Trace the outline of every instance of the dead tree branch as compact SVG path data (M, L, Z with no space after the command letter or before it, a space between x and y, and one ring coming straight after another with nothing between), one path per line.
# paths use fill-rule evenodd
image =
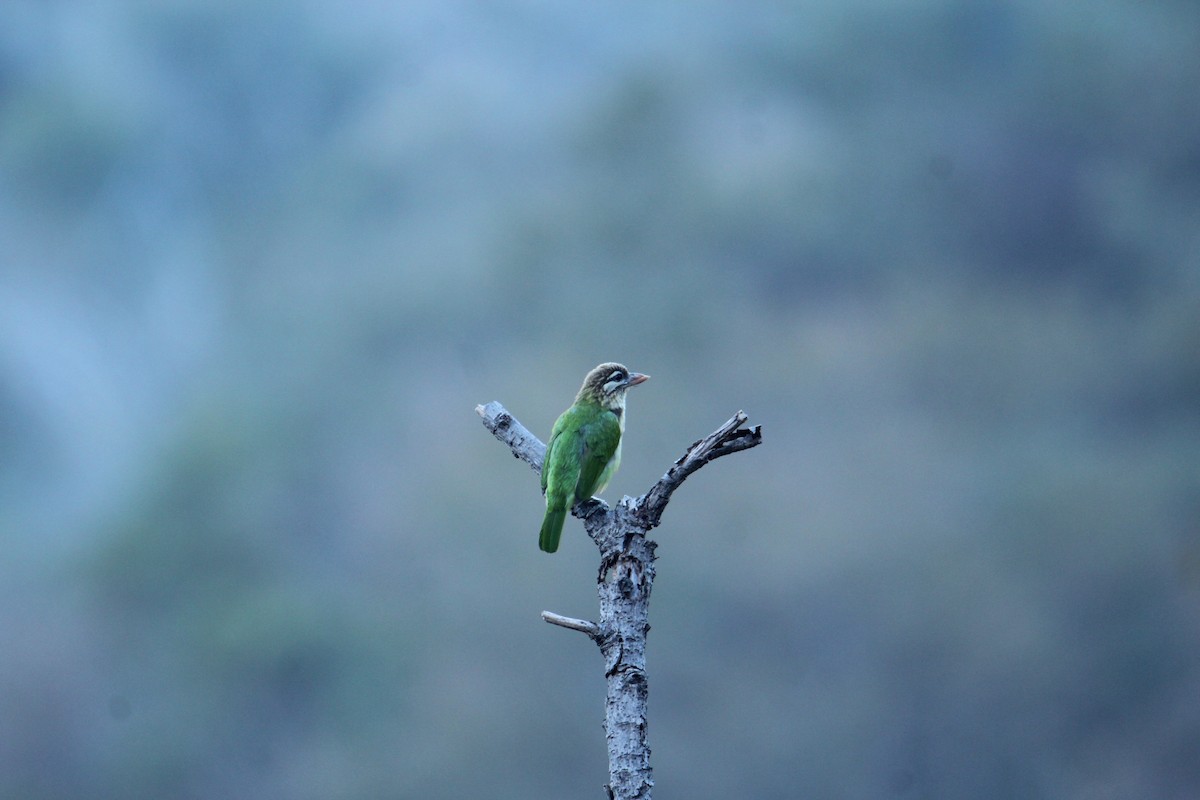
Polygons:
M761 444L761 428L740 428L748 419L741 410L720 428L692 445L648 492L639 498L623 497L615 508L596 498L576 504L571 513L584 521L585 530L601 551L597 585L600 609L600 624L543 611L542 616L546 622L585 633L598 644L605 662L606 691L605 728L609 759L610 782L605 788L608 797L620 800L650 800L653 783L646 733L646 705L648 690L645 662L649 599L655 575L655 543L645 537L648 531L657 526L672 495L687 477L714 459ZM496 401L475 408L488 430L509 447L513 454L540 473L546 447Z
M658 526L663 512L673 492L692 474L709 462L726 455L753 447L761 443L761 427L740 428L749 418L740 410L719 428L702 439L693 443L668 471L637 503L638 510L650 529Z

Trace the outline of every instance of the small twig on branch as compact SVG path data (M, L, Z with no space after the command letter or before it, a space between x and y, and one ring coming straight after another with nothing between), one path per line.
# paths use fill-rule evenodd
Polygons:
M600 635L600 628L597 624L590 621L563 616L549 611L542 611L541 616L545 622L584 633L596 640Z

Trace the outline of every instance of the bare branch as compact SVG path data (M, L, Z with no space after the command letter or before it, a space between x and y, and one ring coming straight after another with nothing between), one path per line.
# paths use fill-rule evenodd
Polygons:
M650 530L657 526L673 492L680 486L685 479L709 462L726 455L756 446L762 442L761 427L740 428L749 418L741 410L711 434L691 445L682 457L677 460L672 468L644 495L636 501L635 505Z
M476 407L476 412L483 420L484 425L501 441L508 445L515 457L526 462L536 472L540 473L545 455L546 445L542 442L518 421L496 400Z
M610 798L621 800L650 800L653 783L647 740L645 654L649 599L655 575L655 544L645 534L657 525L673 492L691 474L714 459L760 444L761 428L739 428L748 418L741 411L716 431L695 443L648 492L636 500L626 496L613 508L597 497L575 504L571 514L582 519L588 535L600 549L601 560L597 583L601 620L600 624L542 611L545 622L585 633L599 646L605 662L606 693L605 728L609 759L610 783L604 788ZM547 448L496 401L475 409L491 432L536 471L540 472Z
M600 634L600 627L595 623L590 621L567 617L548 611L542 611L541 616L545 622L587 634L591 639L597 639Z

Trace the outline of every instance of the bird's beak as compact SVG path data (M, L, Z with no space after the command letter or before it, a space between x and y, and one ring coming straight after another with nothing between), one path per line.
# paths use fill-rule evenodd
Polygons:
M649 379L649 375L633 372L635 373L630 373L627 383L627 387L631 387L642 383Z

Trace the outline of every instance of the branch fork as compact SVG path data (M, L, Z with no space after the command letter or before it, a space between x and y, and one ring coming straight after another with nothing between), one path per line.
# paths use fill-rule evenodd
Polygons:
M596 497L576 504L571 514L583 521L587 533L600 550L601 559L597 580L601 622L597 623L543 611L541 617L547 623L584 633L599 645L604 660L607 689L605 727L609 758L610 783L604 787L608 797L618 800L650 800L653 782L646 736L646 703L648 684L645 668L645 652L649 599L655 575L655 543L645 535L658 525L673 493L692 474L715 459L756 446L762 442L761 427L742 428L749 418L741 410L711 434L693 443L653 487L639 498L624 497L614 508ZM496 401L475 408L486 428L509 447L513 455L540 473L547 447Z

